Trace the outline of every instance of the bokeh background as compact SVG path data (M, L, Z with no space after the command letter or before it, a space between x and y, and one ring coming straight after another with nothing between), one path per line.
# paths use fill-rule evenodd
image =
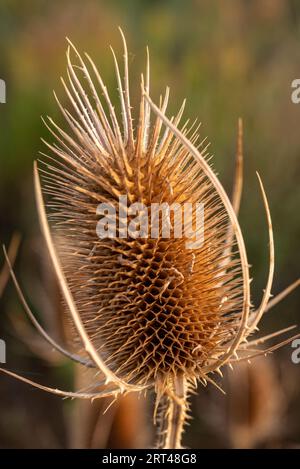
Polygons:
M231 0L227 2L212 0L87 0L83 1L0 0L0 77L7 83L7 104L0 104L0 241L8 245L14 233L23 237L16 262L16 270L32 309L55 338L63 340L64 333L60 318L60 299L39 230L33 195L32 166L40 150L44 150L40 137L50 138L39 117L49 115L61 121L52 93L54 88L64 102L64 95L59 77L66 72L66 35L83 51L88 51L98 65L114 99L117 95L110 45L121 54L121 41L117 27L121 25L126 36L130 53L131 87L133 103L137 103L140 95L139 78L145 64L145 45L150 47L152 95L156 101L167 84L171 87L170 114L178 108L184 98L188 99L185 115L202 121L202 135L210 138L215 167L226 189L231 190L233 177L237 118L243 117L245 132L245 180L240 218L251 264L253 303L259 304L267 274L268 260L266 221L255 172L260 171L270 201L276 245L276 271L273 293L278 292L299 277L300 193L300 106L291 103L291 81L300 77L300 4L295 0ZM183 441L188 447L300 447L300 366L292 363L290 345L266 359L255 360L251 366L243 365L225 373L222 383L226 396L211 386L199 389L192 406L193 419ZM44 448L85 447L140 447L152 445L152 402L129 397L102 416L103 405L65 401L0 375L0 447ZM0 300L0 337L7 342L7 367L41 383L66 389L87 385L89 376L58 356L42 342L26 320L13 287L9 282ZM299 294L297 290L267 315L262 324L261 333L300 323ZM5 261L0 253L1 265Z

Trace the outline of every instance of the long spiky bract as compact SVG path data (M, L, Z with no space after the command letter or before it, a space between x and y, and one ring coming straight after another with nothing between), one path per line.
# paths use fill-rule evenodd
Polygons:
M255 330L264 312L268 308L274 268L274 248L271 218L267 200L261 180L258 176L268 223L270 252L270 266L267 284L260 307L250 311L250 286L248 262L242 232L237 218L242 190L242 123L239 123L235 185L231 202L209 162L208 145L205 138L199 143L198 128L195 123L189 127L188 121L181 123L185 102L172 119L166 117L169 94L168 88L158 107L150 98L150 70L148 49L146 75L141 80L141 98L137 123L134 129L130 100L127 46L122 32L124 49L124 80L115 54L112 50L120 102L120 117L116 112L106 87L93 61L86 53L86 62L70 41L67 53L67 81L62 80L70 106L65 108L55 95L59 107L69 127L69 132L61 128L49 118L45 123L56 141L46 144L52 155L43 155L40 170L35 163L34 175L37 205L43 233L62 292L67 314L73 325L74 338L71 351L66 350L52 340L33 316L10 266L10 270L21 301L30 319L48 342L63 354L84 365L94 367L102 372L107 389L98 390L101 383L95 379L93 393L74 393L52 390L56 394L72 397L95 398L110 395L115 398L122 392L154 390L156 394L154 418L158 428L158 446L166 448L180 448L182 435L189 408L188 398L199 383L214 382L211 375L224 365L253 357L268 350L256 351L253 347L292 328L286 329L249 343L246 338ZM124 236L124 214L131 204L143 204L148 207L155 203L169 206L199 203L204 205L204 237L201 245L187 243L187 237L166 236L161 229L156 237ZM117 224L115 236L100 239L97 234L99 216L97 208L102 202L116 208ZM195 226L195 210L187 220L190 227ZM118 206L120 196L126 197L122 211ZM31 381L34 386L51 390ZM149 226L154 222L148 213ZM43 194L47 196L46 212Z

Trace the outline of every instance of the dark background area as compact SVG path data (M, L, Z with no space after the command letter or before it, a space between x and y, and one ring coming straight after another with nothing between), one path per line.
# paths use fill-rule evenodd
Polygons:
M156 102L167 84L171 87L170 116L187 97L185 116L202 121L201 134L210 138L215 167L224 186L230 193L233 179L237 118L241 116L244 122L245 169L244 188L240 218L251 266L253 304L258 305L265 285L268 265L268 242L265 216L255 172L259 171L265 185L273 218L276 254L276 269L273 293L279 292L299 276L300 194L300 106L291 102L291 82L300 76L300 3L295 0L233 0L226 2L211 0L135 0L87 1L2 0L0 6L0 76L7 84L7 104L0 104L0 242L8 245L14 231L21 234L22 242L16 264L16 270L34 311L56 338L62 335L59 316L60 304L55 283L40 234L34 202L32 175L33 161L44 148L40 136L50 138L39 117L49 115L62 122L52 92L53 88L64 101L64 94L59 77L66 74L66 35L83 51L87 51L97 64L113 98L118 100L110 44L121 57L121 41L117 26L121 26L126 36L130 55L131 91L133 105L140 99L139 74L144 70L147 44L151 50L151 95ZM292 347L286 346L266 360L255 360L250 368L246 364L225 375L223 386L228 395L223 396L213 387L199 388L192 407L194 418L185 437L185 444L190 447L294 447L300 445L300 367L291 362ZM99 409L83 406L48 395L5 376L0 376L0 447L67 447L79 445L75 430L89 413L98 415ZM40 342L26 321L13 287L9 283L0 302L0 337L7 342L7 367L43 384L69 389L84 376L65 360L61 360ZM116 424L112 413L109 422L99 419L93 427L104 425L110 436L102 440L95 437L94 445L150 445L152 423L152 408L133 400L121 405ZM264 317L260 334L300 322L299 295L297 291ZM121 439L124 427L131 440ZM79 443L86 447L92 443Z

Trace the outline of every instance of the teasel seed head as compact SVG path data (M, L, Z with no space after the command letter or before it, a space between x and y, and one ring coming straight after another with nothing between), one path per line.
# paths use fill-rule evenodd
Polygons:
M110 369L126 383L144 386L153 385L158 379L163 384L181 372L187 379L201 378L204 369L223 353L224 345L233 340L240 326L243 303L243 284L240 252L231 253L237 247L233 239L228 243L229 216L218 192L210 179L180 140L168 129L164 129L160 116L151 121L149 105L144 95L141 99L139 122L134 133L127 85L120 91L121 101L124 94L123 127L120 126L104 85L93 64L100 90L96 89L87 67L73 46L68 51L68 83L63 82L74 112L62 109L74 135L66 134L54 125L58 144L48 144L55 156L55 163L46 160L46 174L42 176L44 184L44 193L49 195L49 216L57 242L56 246L68 284L83 323L94 346ZM201 202L204 207L204 241L201 247L193 249L188 245L186 235L176 239L171 232L169 239L160 235L156 238L122 238L119 227L114 238L100 239L97 235L97 208L102 202L115 206L119 223L124 221L118 210L119 197L126 195L129 204L142 203L150 208L152 204L180 204ZM185 123L181 129L195 145L198 137L197 130ZM99 96L102 92L110 111L109 116L105 115ZM206 140L201 146L204 159L208 157ZM91 96L84 89L82 83L85 78L90 88ZM174 121L178 127L183 111L182 107ZM71 51L78 62L76 66L72 64ZM168 91L163 106L165 110L168 97ZM149 229L153 219L148 215ZM119 90L121 81L118 75Z
M165 447L180 446L182 429L186 416L187 389L200 381L207 382L209 372L213 372L229 359L249 332L247 328L250 306L248 263L243 239L234 209L217 177L208 162L210 156L206 139L200 140L196 123L182 122L185 102L170 123L165 115L169 97L169 89L157 108L150 98L150 71L148 54L145 84L142 75L140 110L137 124L134 129L130 100L127 49L123 34L124 50L124 81L115 55L112 50L120 101L121 119L117 116L106 87L95 65L87 54L85 61L70 42L67 54L67 82L62 81L71 106L68 110L57 101L69 127L69 131L61 129L50 118L49 127L56 140L53 144L46 143L53 155L43 160L46 168L42 173L44 193L48 195L48 213L57 253L69 291L88 339L106 367L125 389L133 387L140 389L155 388L158 407L162 401L161 419L167 427L161 434L160 445ZM149 230L147 237L123 237L124 214L118 204L119 198L124 197L126 218L131 204L143 204L147 207L160 204L170 207L201 203L204 208L204 232L201 246L190 247L186 235L177 238L173 231L168 238L161 230L156 238L149 236L153 220L150 214L146 214ZM114 237L101 239L97 236L98 206L104 203L115 208L118 223ZM197 221L194 209L188 221L191 229ZM173 216L170 223L184 223Z
M111 101L106 87L92 59L86 53L84 60L70 41L67 53L67 81L61 79L70 104L68 109L56 98L68 128L63 130L50 117L45 123L56 140L52 143L45 142L51 154L44 154L38 171L35 163L35 190L41 226L62 291L67 313L74 327L73 352L67 351L53 341L35 320L20 292L20 298L30 318L48 341L66 355L90 367L97 367L105 375L102 384L95 376L94 392L66 393L41 386L55 394L94 399L109 395L116 397L123 392L142 392L153 388L157 396L154 415L159 431L158 445L165 448L182 447L181 438L188 411L188 397L198 384L214 383L213 376L224 365L257 356L252 350L255 345L290 329L280 331L257 341L248 342L247 338L254 332L265 310L272 306L269 301L274 269L274 247L271 217L263 185L258 177L268 222L270 257L268 280L260 306L251 309L249 269L244 241L237 217L242 189L242 122L239 120L235 186L231 201L209 162L208 143L198 135L199 126L182 120L185 102L174 117L168 119L166 115L169 96L168 87L158 106L150 98L150 71L148 50L146 74L141 80L141 95L137 124L133 124L129 87L128 55L125 38L121 31L124 49L124 69L122 73L112 49L121 111L119 117ZM185 220L193 235L176 236L174 230L168 235L160 229L152 236L153 219L150 212L146 211L148 236L124 236L125 221L137 223L132 206L149 208L154 204L166 207L171 227L182 225L183 217L177 220L172 207L201 203L204 209L204 225L197 226L197 211L192 210ZM113 237L99 238L97 229L100 219L98 206L104 203L115 210L117 220ZM194 243L202 229L203 243ZM18 290L18 283L11 269L13 279ZM47 196L46 211L43 194ZM256 354L273 350L276 346ZM118 205L122 196L123 206Z

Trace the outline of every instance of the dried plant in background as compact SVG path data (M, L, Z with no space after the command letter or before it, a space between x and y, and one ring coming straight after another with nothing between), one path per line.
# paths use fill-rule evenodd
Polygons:
M189 409L188 398L199 382L205 385L210 382L216 385L213 374L220 373L222 367L269 352L288 342L291 338L265 350L256 350L256 345L290 330L293 326L257 340L247 340L255 332L263 313L298 285L299 281L269 303L274 270L274 248L271 216L262 182L258 174L268 225L270 254L269 275L261 303L258 308L251 307L249 268L244 241L237 217L242 189L242 122L239 126L235 185L231 202L209 162L207 139L199 140L197 123L181 122L185 104L171 120L166 117L169 88L157 107L150 97L150 73L148 56L146 75L141 81L141 98L138 123L134 131L130 100L127 45L122 33L124 48L124 80L122 80L116 56L112 50L119 93L122 125L112 104L107 90L95 65L87 54L85 62L71 43L68 49L68 83L62 81L73 111L65 108L56 100L72 133L67 133L49 118L46 124L56 141L52 144L45 142L52 154L44 156L41 168L34 167L35 191L41 226L64 299L66 312L73 325L72 351L67 350L53 340L36 320L28 306L12 270L11 274L23 304L30 318L47 341L63 354L87 367L96 369L87 389L76 392L65 392L40 385L6 370L4 372L57 395L90 399L117 396L131 392L144 393L152 389L156 394L154 420L158 428L157 446L165 448L181 448L182 435ZM185 237L132 238L122 238L119 231L115 238L99 239L96 233L98 204L105 202L117 207L119 195L126 195L129 204L140 202L148 206L153 203L203 203L205 208L204 244L194 250L187 247ZM44 192L48 197L46 212L40 179L42 175ZM194 213L189 221L191 225L195 222ZM77 61L73 65L72 53ZM118 212L119 221L124 221Z
M69 426L68 430L70 443L70 447L75 448L92 448L96 449L103 448L133 449L146 447L149 441L150 428L147 425L147 403L145 399L141 399L136 393L131 393L120 396L112 407L111 404L111 398L106 398L92 401L84 400L77 400L73 414L69 422ZM75 386L79 389L87 388L94 379L94 370L87 370L78 364L76 367Z
M8 257L10 260L11 265L13 265L16 259L18 251L20 244L20 237L18 233L15 233L12 237L12 238L9 245L8 252ZM0 272L0 298L1 298L6 287L8 281L10 277L10 271L9 267L7 263L4 263L4 264Z
M222 381L222 386L226 395L217 392L213 389L208 389L194 400L193 412L195 419L198 419L202 438L206 441L206 445L212 444L216 447L221 444L228 448L274 448L279 446L284 447L289 444L288 439L288 434L290 427L287 423L289 409L291 405L292 394L286 385L286 378L282 376L281 363L286 371L290 368L286 364L286 359L270 354L258 357L250 363L243 361L230 368L226 368ZM213 434L218 443L211 443Z
M239 363L233 373L229 373L227 377L228 389L227 427L233 448L253 448L266 441L276 440L282 431L282 422L284 421L286 401L284 397L284 393L279 381L274 364L270 357L259 357L251 366L248 362Z

